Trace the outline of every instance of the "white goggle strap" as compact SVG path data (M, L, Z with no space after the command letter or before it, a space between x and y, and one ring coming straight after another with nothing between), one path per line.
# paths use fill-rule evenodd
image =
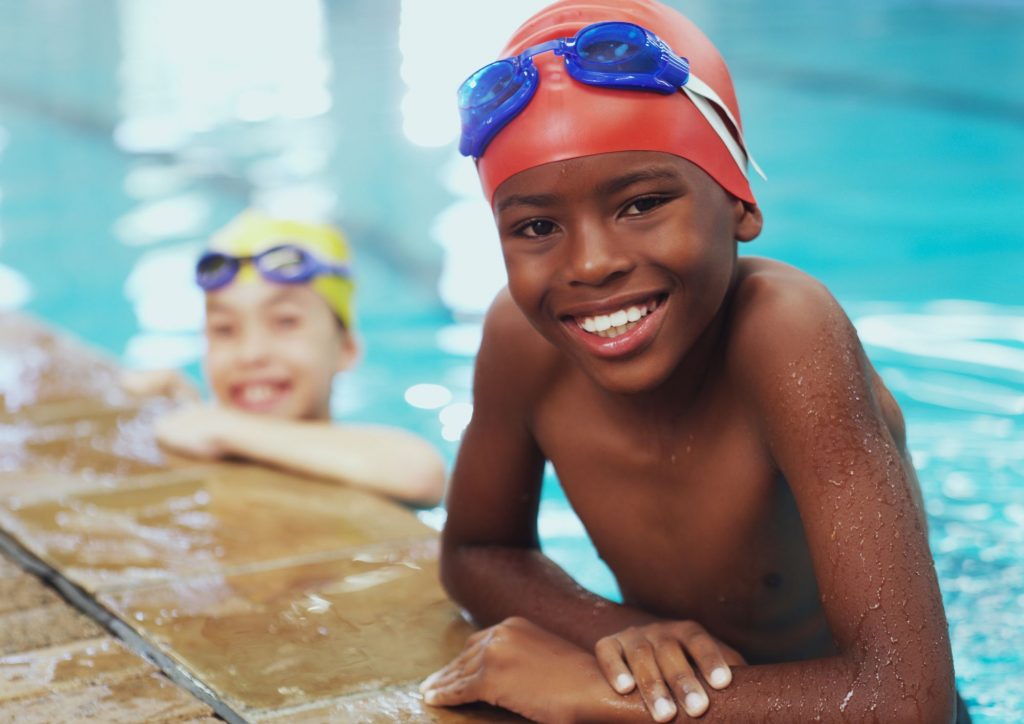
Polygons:
M709 123L726 146L745 178L749 178L746 168L747 160L762 179L768 179L748 150L739 125L726 104L709 85L691 73L686 84L682 89ZM712 105L714 103L726 115L739 137L739 144Z

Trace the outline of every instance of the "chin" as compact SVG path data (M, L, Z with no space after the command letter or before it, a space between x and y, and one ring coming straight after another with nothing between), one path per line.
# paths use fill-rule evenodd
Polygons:
M655 369L649 360L636 359L631 362L619 362L594 368L590 365L582 365L591 379L602 388L611 393L625 395L632 395L653 392L663 385L670 375Z

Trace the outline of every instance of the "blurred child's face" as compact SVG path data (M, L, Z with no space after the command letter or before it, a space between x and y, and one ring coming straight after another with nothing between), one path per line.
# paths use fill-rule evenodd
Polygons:
M632 392L654 389L676 371L718 313L734 276L737 240L752 240L761 229L760 214L728 194L698 167L675 155L657 152L621 152L595 155L537 166L512 176L496 189L494 209L508 274L510 292L533 326L557 347L574 359L596 382L613 391Z
M206 293L206 328L207 349L205 368L212 392L222 405L245 411L293 419L328 419L332 380L335 373L349 367L356 359L357 349L352 336L343 329L323 299L308 285L283 285L257 280L232 283L222 289Z

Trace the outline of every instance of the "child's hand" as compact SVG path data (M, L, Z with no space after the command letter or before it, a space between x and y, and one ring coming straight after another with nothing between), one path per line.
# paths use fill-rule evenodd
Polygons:
M128 370L121 375L120 382L122 389L132 395L141 397L154 396L161 396L184 401L192 401L197 402L201 399L198 391L179 371L172 369L158 369L154 370Z
M501 623L478 632L468 638L463 652L450 663L424 680L420 686L426 704L433 706L454 706L480 701L505 708L536 722L572 721L570 713L580 700L593 696L594 685L605 688L592 656L584 650L520 617L511 617Z
M704 679L715 689L723 689L731 683L732 675L729 665L742 665L746 663L738 652L709 634L702 626L692 621L665 621L630 628L599 640L595 648L597 661L607 680L618 693L627 694L637 687L645 705L656 722L671 721L678 713L670 690L689 716L701 716L707 709L709 702L705 691L690 662L695 662Z
M220 441L222 434L232 423L232 413L214 405L200 404L190 404L170 412L158 420L155 426L156 437L160 444L176 452L190 457L208 460L223 458L228 452Z

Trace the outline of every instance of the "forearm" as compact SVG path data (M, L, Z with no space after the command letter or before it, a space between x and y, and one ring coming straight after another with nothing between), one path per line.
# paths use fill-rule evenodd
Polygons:
M652 622L656 617L634 608L612 602L581 587L556 564L536 549L492 546L456 546L446 539L442 556L442 580L451 597L470 612L480 626L490 626L510 616L521 616L591 652L598 639L629 627Z
M429 506L437 504L442 494L445 474L443 461L430 444L409 433L392 428L291 421L244 415L222 432L221 444L230 454L304 474L349 484L419 505Z
M718 691L705 686L711 704L700 722L777 722L784 724L800 721L842 722L853 721L916 722L923 724L954 722L956 713L955 692L951 677L915 679L916 672L901 670L896 662L887 667L878 662L858 664L850 658L838 657L781 664L733 667L733 681L726 689ZM617 695L608 687L604 695L576 701L569 720L576 722L640 723L649 724L653 721L636 692L626 696ZM681 709L676 721L691 721Z

